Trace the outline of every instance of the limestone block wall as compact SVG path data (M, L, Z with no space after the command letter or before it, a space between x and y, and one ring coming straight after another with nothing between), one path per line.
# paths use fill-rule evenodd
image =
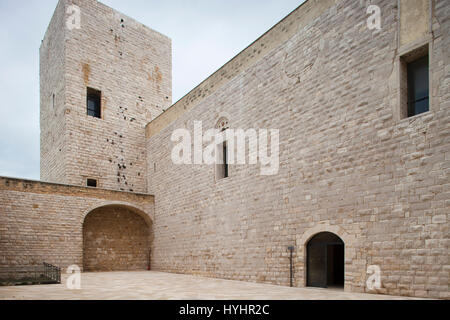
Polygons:
M41 179L45 181L67 183L66 166L66 125L64 108L65 100L65 48L64 44L65 34L65 5L63 1L59 2L42 43L40 49L40 127L41 131L40 136L40 173Z
M334 1L314 12L314 6L321 1L309 1L288 17L168 111L147 126L148 191L155 195L155 239L152 259L157 270L284 285L289 285L289 245L295 245L295 285L305 286L306 242L316 233L327 231L337 234L345 243L345 289L356 292L368 291L366 285L368 265L378 265L381 270L382 287L377 293L423 297L448 298L449 266L448 244L450 192L450 134L449 3L443 0L431 1L430 29L425 39L416 39L430 44L431 96L430 112L411 118L403 118L400 108L400 58L398 2L389 0L365 1ZM228 117L230 128L280 129L280 169L277 175L261 177L259 166L230 166L230 178L216 181L213 165L174 165L170 158L173 144L170 139L174 129L187 128L193 133L194 121L203 121L204 130L213 128L224 114ZM366 10L369 4L379 5L382 16L382 30L368 30ZM268 45L269 49L254 62L247 55ZM286 40L277 33L288 34Z
M150 246L153 238L152 224L154 217L153 197L148 195L46 183L6 178L0 178L0 269L22 266L41 265L44 261L64 268L74 264L83 267L83 226L85 219L93 212L100 212L103 216L106 223L131 222L128 226L124 225L121 230L127 229L123 236L128 238L121 242L111 242L121 246L108 246L119 253L118 248L127 254L132 253L130 264L124 263L123 258L120 254L107 261L102 260L101 267L116 268L120 266L147 270L147 264L144 265L142 255L148 256L148 250L143 246ZM106 230L100 225L88 224L89 231L99 234ZM100 254L105 251L105 247L99 245L95 248ZM129 237L130 233L134 233L134 237ZM86 251L92 250L92 245ZM94 269L99 266L94 263ZM121 219L122 215L128 218ZM114 233L110 233L115 239ZM143 243L146 238L147 244Z
M42 60L42 68L54 81L58 81L53 69L63 74L64 100L56 106L59 117L53 117L42 123L43 132L64 125L61 130L52 132L53 135L63 137L65 142L63 148L44 135L41 142L44 153L42 171L42 179L76 185L85 186L88 178L98 179L98 187L131 192L146 192L145 125L171 105L171 40L165 36L102 4L95 0L61 0L59 4L63 13L72 6L78 7L80 14L80 28L68 29L65 24L70 15L63 15L62 25L51 24L45 37L53 39L51 42L54 47L63 47L63 56L57 61L50 51L51 60ZM98 119L87 115L86 104L88 87L101 91L102 117ZM51 173L52 166L44 163L48 161L60 161L59 157L66 159L59 164L64 168L61 174ZM50 86L47 79L43 79L44 92L46 86ZM43 114L48 105L42 104Z

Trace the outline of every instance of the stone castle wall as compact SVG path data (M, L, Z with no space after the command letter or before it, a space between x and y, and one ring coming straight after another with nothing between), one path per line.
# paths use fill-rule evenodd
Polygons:
M174 106L147 126L148 191L155 196L155 234L152 261L156 270L283 285L289 285L289 245L295 245L295 285L305 286L305 245L314 234L324 231L336 233L345 243L345 289L357 292L366 291L367 269L371 264L381 266L382 286L378 293L423 297L448 298L449 266L448 244L450 192L449 85L449 4L445 1L430 1L429 14L405 5L400 13L397 0L357 1L333 1L316 12L313 6L321 1L309 1ZM204 130L213 128L222 116L228 117L230 128L280 129L280 169L277 175L261 177L259 166L230 166L230 178L216 181L214 167L203 165L174 165L171 159L173 144L170 139L174 129L187 128L193 133L194 121L203 121ZM404 118L401 103L400 57L403 52L425 43L429 43L431 84L431 111L412 118ZM412 36L401 40L400 20L415 19L417 14L426 14L432 30L410 30ZM382 30L367 29L367 8L371 4L379 5L382 16ZM271 49L254 61L250 55L266 45ZM285 40L279 33L289 35Z

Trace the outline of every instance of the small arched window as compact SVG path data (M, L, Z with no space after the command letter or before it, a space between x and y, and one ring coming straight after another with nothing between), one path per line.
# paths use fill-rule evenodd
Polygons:
M226 139L226 132L229 128L229 122L227 118L221 117L216 125L216 129L223 134L224 142L217 144L216 155L217 159L216 164L216 171L215 169L216 180L224 179L229 177L229 166L228 155L229 155L227 142Z

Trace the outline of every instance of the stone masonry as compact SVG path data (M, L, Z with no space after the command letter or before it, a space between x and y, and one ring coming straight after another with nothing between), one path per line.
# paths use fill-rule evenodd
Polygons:
M61 0L41 46L41 177L44 181L86 186L86 178L98 179L98 187L125 191L146 192L146 159L144 126L171 105L171 41L166 37L94 0ZM88 87L102 91L102 115L100 119L86 115L86 93ZM81 14L80 29L71 29L66 28L68 6L78 6Z
M152 261L154 269L181 273L284 285L289 285L289 245L295 245L295 286L306 286L306 243L318 232L329 231L339 236L345 242L345 289L354 292L368 291L366 285L368 265L378 265L381 270L382 286L378 293L423 297L449 298L449 245L450 179L450 78L449 55L450 7L448 1L308 1L166 112L147 126L148 191L155 196L155 238ZM177 128L187 128L193 133L194 121L203 121L204 130L214 128L218 119L228 117L230 128L280 128L280 172L273 176L260 176L258 166L230 166L230 178L216 181L213 166L174 165L171 160L171 134ZM423 43L429 45L431 82L431 112L405 119L400 103L400 56ZM366 8L371 4L381 7L382 27L380 31L368 29ZM400 21L408 22L408 29L402 28Z
M450 127L450 2L442 0L308 0L279 23L171 107L171 40L94 0L60 0L41 47L41 177L44 183L0 177L0 268L46 262L66 267L75 263L88 271L131 270L151 270L288 286L290 279L288 246L294 246L294 286L307 286L307 244L317 233L328 232L337 235L345 245L345 291L449 299ZM215 165L175 165L171 159L173 130L187 128L192 134L195 121L202 121L204 131L226 122L231 129L278 129L280 133L280 169L276 175L261 176L259 165L230 165L228 178L218 180ZM406 112L405 61L418 52L429 54L430 108L428 112L408 118ZM88 87L102 91L102 118L86 116L86 91ZM368 266L378 266L381 271L381 288L370 291L366 284ZM81 15L81 29L69 30L64 26L72 5L79 6ZM369 29L367 8L372 4L380 8L381 30ZM87 178L98 179L98 188L86 188Z
M8 178L0 178L0 270L3 268L36 265L46 262L65 268L74 264L83 267L83 226L86 220L95 223L96 213L114 212L127 215L128 219L116 219L114 223L119 223L123 225L122 230L127 227L139 225L134 232L134 239L138 239L144 244L142 227L146 226L148 236L146 241L151 241L154 216L154 198L148 195L82 187L62 185ZM142 268L142 258L139 258L140 266ZM134 218L130 216L130 212L134 212ZM113 249L123 247L118 244ZM123 224L130 219L131 223ZM106 251L99 249L100 254ZM104 260L100 260L99 264L103 264ZM131 250L125 254L132 254ZM121 270L128 270L122 266Z

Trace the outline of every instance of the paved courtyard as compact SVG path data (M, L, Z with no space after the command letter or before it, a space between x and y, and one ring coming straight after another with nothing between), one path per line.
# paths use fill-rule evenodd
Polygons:
M328 300L354 300L407 299L403 297L395 297L391 296L353 293L349 293L337 290L332 290L309 288L293 288L262 284L205 278L194 276L162 273L158 272L113 272L109 273L82 273L82 290L67 290L65 283L68 275L64 276L60 285L0 287L0 300L10 300L14 299L25 300L110 300L114 299L129 300Z

